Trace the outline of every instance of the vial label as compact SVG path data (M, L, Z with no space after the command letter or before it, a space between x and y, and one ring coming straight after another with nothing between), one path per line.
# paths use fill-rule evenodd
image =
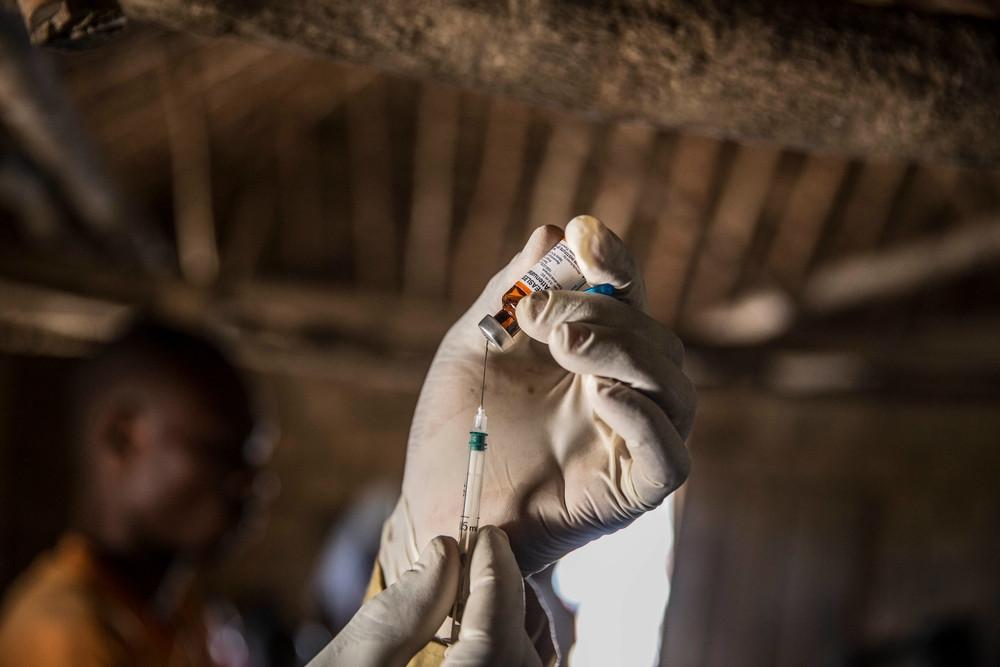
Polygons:
M518 281L518 285L526 293L543 290L578 290L587 283L580 270L574 254L565 241L560 241L531 269Z

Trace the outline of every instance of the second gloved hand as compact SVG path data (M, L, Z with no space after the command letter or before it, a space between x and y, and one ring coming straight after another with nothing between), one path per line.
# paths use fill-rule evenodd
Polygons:
M309 663L308 667L402 667L425 645L433 638L435 632L448 614L457 593L460 563L457 545L452 538L437 537L429 543L412 568L401 575L395 583L364 604L340 633Z
M525 631L524 624L525 608L523 579L504 531L492 526L485 526L479 532L469 566L469 595L457 644L447 650L443 667L541 667L541 661Z
M402 574L398 581L365 603L341 632L309 663L308 667L402 667L429 642L448 614L457 593L460 564L457 546L453 539L437 537L425 548L414 568ZM470 585L464 620L457 643L448 650L442 667L541 667L541 662L525 632L524 583L504 532L492 526L484 526L470 557L469 576Z
M681 370L683 347L675 335L645 313L644 284L634 262L621 240L594 218L582 215L568 224L565 235L588 282L613 284L618 298L579 292L558 291L535 293L518 303L517 314L523 333L507 353L490 354L485 405L491 425L482 499L481 522L500 526L507 532L522 572L532 574L589 541L623 527L658 504L685 480L690 462L684 443L692 426L695 400L693 387ZM534 233L520 254L493 278L477 301L444 337L425 380L411 428L401 500L385 527L379 558L389 582L416 559L416 546L435 534L456 534L467 460L468 425L478 403L484 340L476 325L481 318L498 310L500 296L560 239L561 229L543 226Z

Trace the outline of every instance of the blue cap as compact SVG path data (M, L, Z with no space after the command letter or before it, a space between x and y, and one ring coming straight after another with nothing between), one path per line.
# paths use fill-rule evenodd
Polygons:
M594 293L611 296L615 294L615 287L609 283L603 283L601 284L594 285L584 290L585 292Z

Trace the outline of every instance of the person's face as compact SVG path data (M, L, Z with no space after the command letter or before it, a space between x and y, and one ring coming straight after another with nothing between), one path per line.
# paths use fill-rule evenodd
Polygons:
M249 418L232 410L227 411L209 401L202 391L177 384L166 384L150 394L129 419L128 447L121 456L119 497L127 504L131 530L150 546L178 551L196 557L207 555L219 546L240 521L251 497L256 470L247 457L247 443L251 429Z

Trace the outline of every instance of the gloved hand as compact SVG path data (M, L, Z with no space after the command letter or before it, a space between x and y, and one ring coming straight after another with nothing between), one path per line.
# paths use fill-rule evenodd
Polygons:
M541 661L525 631L524 624L525 608L523 579L507 538L503 531L492 526L486 526L479 531L469 566L470 588L458 641L447 650L443 667L541 667Z
M457 592L460 563L456 543L450 538L437 537L427 546L413 569L402 574L398 581L366 603L339 634L309 663L309 667L402 667L430 640L449 612ZM458 642L448 649L443 667L540 667L541 663L524 630L524 591L522 578L506 537L501 530L487 525L481 530L470 560L470 592Z
M437 537L428 544L412 569L402 574L395 583L363 605L339 634L309 663L308 667L378 667L403 666L430 640L449 613L457 592L460 563L457 545L453 538Z
M517 304L517 316L523 332L508 352L489 354L485 403L491 431L484 473L481 520L506 530L522 572L532 574L589 541L623 527L658 504L685 480L690 464L684 442L691 429L695 404L694 389L681 370L683 347L675 335L644 313L645 297L640 273L621 240L596 219L584 215L569 222L564 235L589 283L612 283L618 298L588 293L560 291L534 293ZM466 471L468 433L479 398L484 340L476 325L483 316L498 311L501 295L560 239L561 229L543 226L534 232L522 251L490 281L481 296L445 335L426 378L411 427L401 499L385 527L379 557L388 582L407 569L416 557L416 546L436 534L457 534Z

